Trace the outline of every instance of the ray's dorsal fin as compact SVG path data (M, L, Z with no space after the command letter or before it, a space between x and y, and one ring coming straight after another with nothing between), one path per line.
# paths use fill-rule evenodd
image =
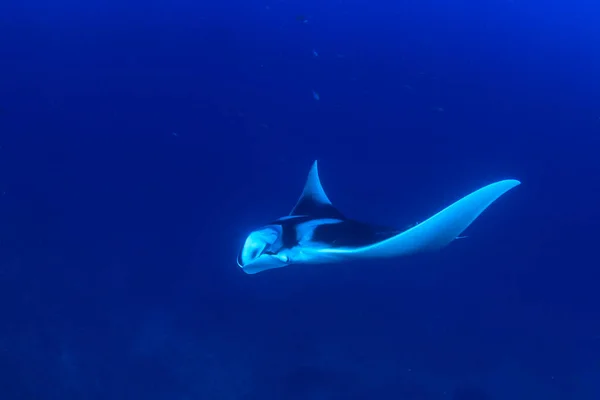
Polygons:
M309 172L308 177L301 195L295 206L290 213L291 216L302 215L318 218L328 218L347 219L332 204L325 192L322 186L319 178L317 161L314 162Z

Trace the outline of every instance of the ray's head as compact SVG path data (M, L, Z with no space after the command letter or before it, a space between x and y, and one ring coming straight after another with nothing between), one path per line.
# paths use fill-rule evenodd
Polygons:
M289 257L281 252L282 246L282 228L278 225L269 225L258 230L251 232L245 241L237 257L237 264L245 272L249 274L254 274L265 270L283 267L290 264Z

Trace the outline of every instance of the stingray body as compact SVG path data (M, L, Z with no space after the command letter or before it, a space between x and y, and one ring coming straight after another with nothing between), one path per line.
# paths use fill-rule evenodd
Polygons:
M370 224L347 218L332 205L321 184L316 160L310 171L302 194L289 215L278 219L251 233L247 238L237 258L237 262L244 272L250 274L295 264L321 264L373 259L392 258L423 252L438 250L454 240L492 203L506 192L520 184L518 180L502 180L486 186L464 197L426 220L406 230L400 230L389 227Z

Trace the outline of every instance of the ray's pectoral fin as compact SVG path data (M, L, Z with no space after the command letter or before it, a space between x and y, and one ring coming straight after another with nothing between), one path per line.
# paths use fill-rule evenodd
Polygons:
M319 249L320 253L328 253L349 258L376 258L393 257L440 249L460 236L463 231L491 204L505 193L521 183L516 180L503 180L484 187L464 197L423 222L397 235L377 243L363 247L351 249L338 248L334 249Z
M303 215L321 218L332 218L345 219L342 213L335 208L322 187L319 176L318 171L317 161L314 161L307 178L302 194L291 212L289 216L296 216Z

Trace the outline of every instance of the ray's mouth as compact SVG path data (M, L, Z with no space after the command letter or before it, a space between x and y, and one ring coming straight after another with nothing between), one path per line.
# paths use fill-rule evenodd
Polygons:
M276 257L276 253L273 252L269 250L268 251L265 245L265 248L259 253L257 252L255 256L254 256L250 259L245 262L244 261L242 256L242 252L239 253L237 259L237 263L239 267L243 268L248 266L252 264L259 259L263 255Z

